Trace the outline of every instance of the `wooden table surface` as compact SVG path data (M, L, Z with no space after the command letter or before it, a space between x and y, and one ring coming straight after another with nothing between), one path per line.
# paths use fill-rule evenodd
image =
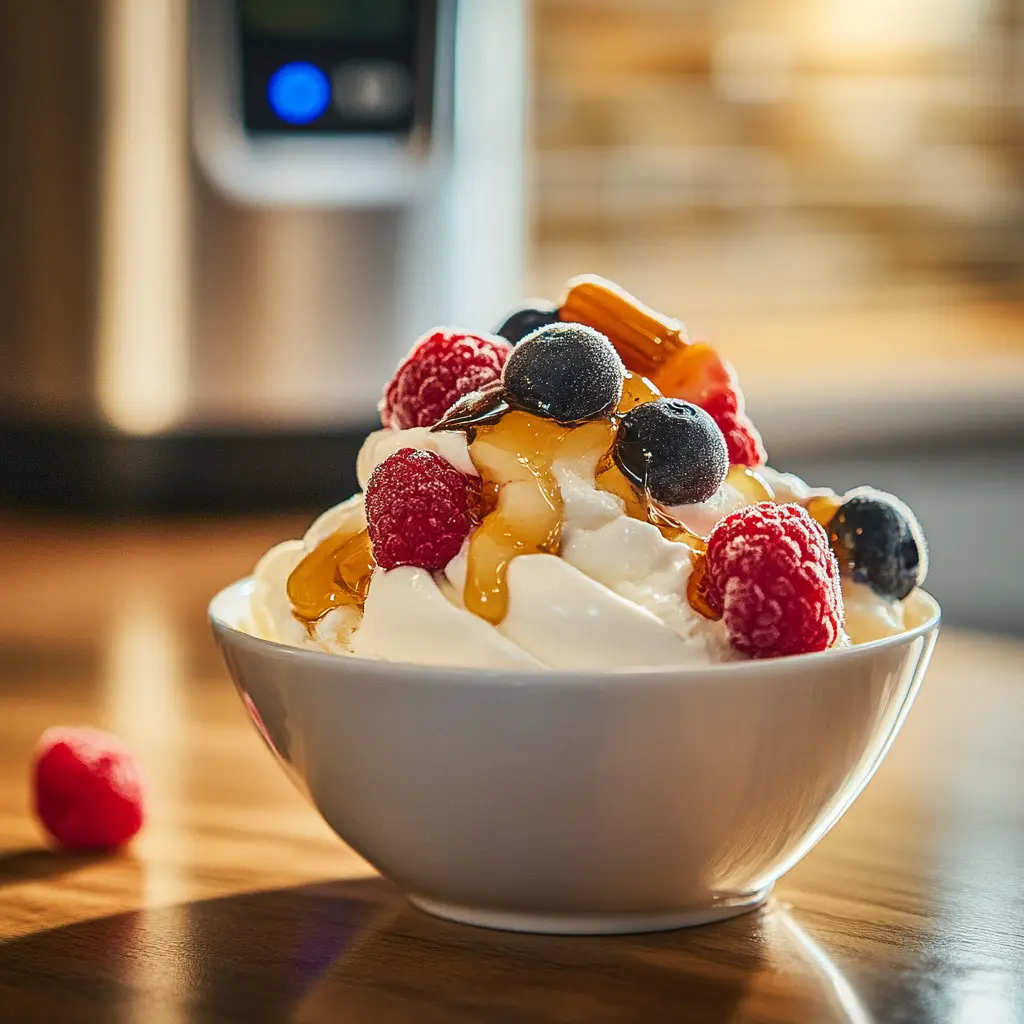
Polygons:
M686 932L615 938L556 938L487 932L434 920L416 911L331 834L280 773L247 722L203 621L206 599L217 586L245 572L269 542L298 532L302 519L120 526L40 524L0 519L0 970L0 1020L21 1022L352 1021L749 1021L1016 1024L1024 1012L1024 643L949 632L942 638L919 701L888 760L851 812L779 886L764 911ZM93 723L119 732L144 758L152 779L152 821L132 849L114 857L72 857L48 852L28 807L27 769L33 745L44 727L65 722Z

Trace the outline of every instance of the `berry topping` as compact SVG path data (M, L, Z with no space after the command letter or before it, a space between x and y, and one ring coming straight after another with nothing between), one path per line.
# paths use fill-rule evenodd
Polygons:
M138 762L116 737L96 729L80 727L55 727L44 732L37 747L34 766L34 800L36 813L45 828L61 846L73 850L107 850L124 845L138 832L144 821L144 787Z
M369 533L376 563L386 570L405 565L432 570L441 569L458 553L473 524L479 501L479 481L461 473L442 457L432 452L403 448L387 458L374 469L365 489L365 506Z
M907 506L891 495L865 488L854 492L845 499L828 524L830 539L842 571L857 582L868 583L877 594L890 599L903 600L924 580L927 566L927 553L922 532L916 518Z
M683 350L655 379L664 394L684 399L698 405L709 413L718 425L726 439L731 464L755 467L766 463L766 454L760 435L744 411L744 399L735 370L713 347L705 343L696 343Z
M748 416L737 408L737 397L734 392L722 391L706 399L701 406L715 421L725 438L730 465L756 467L764 465L767 460L765 448L760 434Z
M621 399L625 369L620 358L607 338L598 331L580 324L561 323L541 328L526 336L513 351L506 364L503 379L511 400L525 410L564 423L593 419L609 414Z
M820 651L830 648L838 637L843 616L839 569L824 530L799 505L762 502L740 510L722 519L707 540L705 597L711 609L722 614L733 647L755 659Z
M503 367L512 349L506 339L447 329L438 329L421 337L398 367L386 387L379 407L383 426L392 429L431 426L439 421L457 399L500 378Z
M505 338L514 345L519 343L525 336L540 328L559 322L559 309L555 304L542 300L531 300L529 304L512 312L495 333Z
M635 407L624 416L618 428L613 449L613 457L620 470L659 503L670 506L707 501L721 486L729 467L724 437L710 416L697 406L681 400L661 398Z

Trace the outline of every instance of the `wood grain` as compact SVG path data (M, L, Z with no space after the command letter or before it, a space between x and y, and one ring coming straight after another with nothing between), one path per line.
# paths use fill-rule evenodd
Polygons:
M961 634L944 636L917 707L889 759L848 816L780 885L766 910L722 924L662 935L585 939L509 935L451 925L419 914L336 839L293 790L262 748L227 680L204 623L205 601L217 586L247 571L265 546L302 528L299 520L97 526L0 520L0 860L0 1022L423 1021L887 1021L1006 1024L1024 1019L1024 644ZM48 852L28 809L27 766L38 733L57 722L87 722L116 730L144 756L152 780L153 812L147 831L131 849L116 857L70 857Z

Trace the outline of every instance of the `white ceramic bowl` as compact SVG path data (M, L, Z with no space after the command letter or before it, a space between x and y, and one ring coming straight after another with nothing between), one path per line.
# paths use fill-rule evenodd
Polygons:
M913 628L898 636L851 648L768 661L732 663L701 669L591 673L445 669L371 661L280 646L243 633L253 582L244 579L221 592L209 607L213 628L243 700L270 749L338 835L428 912L476 925L538 932L605 933L675 928L730 917L763 903L773 883L811 848L842 815L877 769L915 697L938 633L939 608L928 595L917 594Z

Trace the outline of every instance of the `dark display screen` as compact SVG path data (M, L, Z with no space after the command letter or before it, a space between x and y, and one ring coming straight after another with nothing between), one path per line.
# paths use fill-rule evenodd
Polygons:
M409 18L415 19L415 5L401 0L351 0L347 3L336 0L242 0L243 19L247 28L255 32L281 36L315 36L341 38L353 36L368 37L399 34L410 29Z
M418 123L429 127L435 9L434 0L238 0L237 17L241 57L243 116L246 129L252 133L325 134L409 134Z

